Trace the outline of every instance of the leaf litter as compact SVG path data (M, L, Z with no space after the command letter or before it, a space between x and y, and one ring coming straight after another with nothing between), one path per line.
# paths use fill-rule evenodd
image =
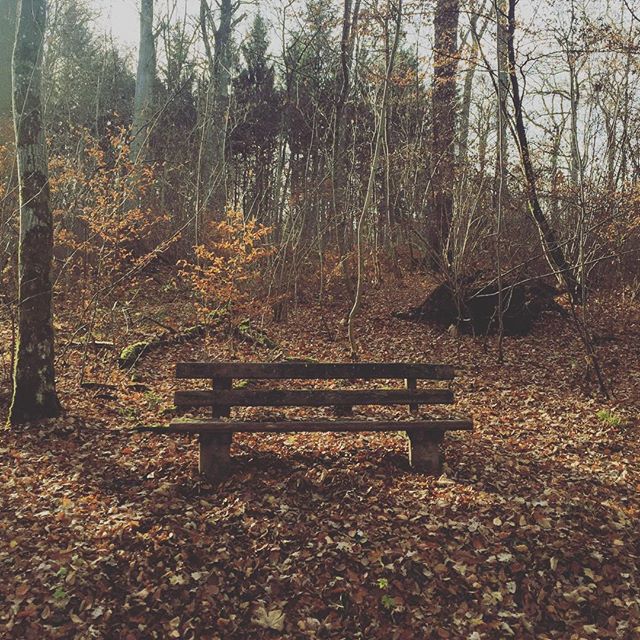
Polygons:
M475 431L446 435L444 475L436 479L409 471L403 434L239 434L233 441L234 474L214 488L197 476L197 439L131 433L132 425L170 420L173 363L180 360L225 359L270 361L274 351L234 340L206 338L152 353L136 367L136 386L104 356L87 365L90 374L115 386L112 399L101 399L77 384L78 359L69 358L58 384L68 415L39 427L4 431L0 451L0 636L20 639L63 638L337 638L395 639L436 638L640 638L640 471L639 454L640 313L615 326L616 308L610 308L598 327L616 336L599 351L617 394L614 402L601 402L581 368L578 340L564 320L550 318L528 338L507 338L505 364L496 365L495 342L450 334L391 318L389 311L419 298L416 284L370 291L357 325L364 360L453 362L458 367L456 412L474 417ZM266 328L287 356L346 361L349 347L339 322L349 304L338 297L318 306L299 306L288 322ZM404 408L361 410L362 415L404 416ZM325 330L336 326L336 339Z

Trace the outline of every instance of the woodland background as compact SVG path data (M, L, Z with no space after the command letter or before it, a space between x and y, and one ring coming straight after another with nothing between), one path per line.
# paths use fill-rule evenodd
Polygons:
M140 50L129 52L97 30L93 5L81 0L50 0L42 81L55 241L53 275L57 389L66 414L34 426L3 430L0 455L0 631L13 638L517 638L637 638L640 633L639 447L640 370L639 5L631 0L600 2L319 1L280 3L201 2L193 15L183 5L142 0ZM447 435L445 475L435 479L410 472L402 434L235 436L232 448L236 472L216 488L197 476L195 440L134 434L133 425L166 423L172 416L173 364L185 360L351 359L448 362L456 365L456 410L475 419L473 433ZM13 3L0 0L0 421L8 415L16 334L18 204L9 93ZM536 308L535 321L508 332L505 320L517 290L526 284L524 308ZM487 322L472 322L479 301L490 299Z

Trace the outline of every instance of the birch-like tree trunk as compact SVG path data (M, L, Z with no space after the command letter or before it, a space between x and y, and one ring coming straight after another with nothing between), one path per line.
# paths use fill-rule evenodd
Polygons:
M153 112L153 89L156 66L156 59L153 29L153 20L154 4L153 0L141 0L140 19L140 37L134 103L134 108L130 154L133 162L143 161L147 158L149 146L149 138L151 133Z
M472 9L470 20L470 32L472 43L468 47L467 68L464 77L462 93L460 97L458 133L459 143L458 164L464 172L467 164L469 147L470 117L473 85L479 56L479 45L489 22L488 15L484 19L478 32L478 21L481 13L484 13L486 2L479 7Z
M229 110L229 89L231 78L231 39L234 26L243 18L233 19L240 3L229 0L220 0L218 25L214 25L207 0L201 0L200 10L201 30L209 67L209 82L201 115L202 138L198 165L199 181L199 194L198 209L202 212L212 208L216 215L221 216L226 206L227 197L226 172L226 146ZM212 52L208 27L209 23L213 25L213 41L214 46Z
M358 350L355 336L354 321L361 308L364 266L363 245L363 224L372 200L377 167L385 124L389 86L394 68L395 59L400 40L403 14L403 0L399 0L395 7L389 1L389 13L394 14L395 32L392 47L387 60L380 101L378 105L374 105L376 123L375 127L373 151L365 195L356 230L357 258L357 280L354 301L347 320L348 335L352 360L358 359Z
M508 152L507 137L508 121L507 102L509 94L509 70L508 47L508 21L506 0L495 0L496 33L497 51L497 125L498 129L497 133L498 147L496 155L496 186L495 193L499 190L506 201L508 198L508 183L507 179L508 165Z
M16 350L13 395L9 420L13 424L28 422L58 415L61 409L55 389L51 269L53 245L53 227L49 204L48 159L43 125L41 91L42 80L41 71L46 15L46 0L21 0L18 9L18 24L13 60L13 102L16 139L20 210L19 262L18 339Z
M354 1L356 6L352 7L352 0L344 0L341 42L340 48L339 89L336 100L334 120L333 155L331 168L333 189L332 198L334 222L336 226L336 236L345 283L350 295L352 287L349 271L348 262L344 257L346 253L345 240L345 230L348 224L347 182L348 176L348 166L346 148L346 139L343 120L346 106L351 87L351 70L353 59L354 46L360 12L360 0Z

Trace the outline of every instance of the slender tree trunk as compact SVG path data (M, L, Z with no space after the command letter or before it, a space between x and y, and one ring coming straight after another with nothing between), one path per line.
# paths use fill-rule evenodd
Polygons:
M347 201L347 180L348 172L346 148L346 138L344 134L343 120L345 108L349 95L351 84L351 69L355 38L360 10L360 0L355 0L355 6L352 7L352 0L344 0L341 42L340 49L339 90L336 100L334 119L334 132L332 150L332 197L334 225L336 226L336 238L346 287L350 295L352 294L352 285L347 261L345 257L346 252L345 241L345 228L348 223L347 218L348 205Z
M201 10L200 14L202 35L209 64L209 83L202 115L202 140L200 178L200 191L199 208L203 210L211 209L220 217L225 210L227 198L226 186L226 147L229 101L229 87L231 76L231 38L234 25L239 21L233 18L239 4L232 4L232 0L219 0L220 11L218 24L213 33L214 46L211 50L207 26L212 20L210 11L206 0L201 0Z
M456 96L456 76L458 60L457 35L459 12L459 0L437 0L434 22L434 72L432 92L432 115L433 121L432 144L432 152L434 167L432 182L433 188L433 204L432 219L429 224L429 237L434 267L442 266L441 262L447 263L446 248L452 220L455 171L455 134L457 101Z
M508 122L506 115L507 111L507 103L509 92L509 69L508 46L508 21L506 0L495 0L497 55L497 97L498 101L497 110L498 140L498 149L496 155L496 186L495 193L499 191L503 202L508 201L508 184L507 180L508 160L507 132Z
M149 141L152 125L151 121L153 114L153 89L155 74L156 58L153 31L153 0L141 0L140 19L140 40L135 91L131 149L130 150L132 162L144 161L148 155Z
M354 321L360 309L362 298L363 274L364 269L363 240L362 236L364 219L369 209L372 199L378 161L384 128L389 85L393 70L401 32L403 4L402 0L398 0L398 4L395 8L395 33L392 48L387 63L380 102L376 108L375 119L376 123L374 137L373 152L365 196L357 225L356 237L357 247L357 275L356 290L352 307L349 314L347 324L351 355L354 360L358 358L358 352L355 334Z
M468 145L470 125L470 116L472 97L473 84L479 55L479 43L483 36L489 21L488 15L484 20L478 32L478 21L480 13L485 9L484 3L477 11L473 13L470 19L470 31L472 35L472 43L468 48L468 55L467 68L465 74L459 110L458 136L459 140L458 149L458 163L459 167L466 168L468 156Z
M537 190L537 180L531 159L523 112L522 101L517 73L515 50L515 7L518 0L509 0L508 15L508 52L512 99L514 110L514 124L522 168L525 179L529 210L538 230L545 255L550 265L560 281L564 284L575 303L580 303L580 289L573 267L569 264L553 229L548 222L541 207Z
M51 269L53 246L53 227L49 204L48 161L42 114L41 91L42 80L41 72L46 14L46 0L20 0L18 14L18 25L13 60L13 101L16 138L20 209L18 335L15 362L13 395L9 419L12 424L33 421L58 415L61 410L55 388Z
M502 363L504 359L504 301L501 250L503 211L503 198L505 193L506 179L506 135L507 131L506 120L506 101L508 93L508 69L506 18L506 13L504 9L504 0L495 0L496 34L498 69L497 95L498 99L497 112L497 125L496 182L495 196L496 200L496 218L495 241L497 279L498 293L498 362Z
M559 162L564 126L563 122L556 124L554 120L553 134L551 138L550 167L551 188L550 189L550 204L549 204L551 224L557 224L560 219L560 206L559 183L561 173L559 169Z

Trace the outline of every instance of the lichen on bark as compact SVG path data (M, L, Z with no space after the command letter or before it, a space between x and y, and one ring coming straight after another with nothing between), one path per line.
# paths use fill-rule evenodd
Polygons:
M19 189L20 217L20 233L18 257L18 335L15 360L13 394L9 417L11 424L35 421L58 415L61 410L55 387L51 270L53 247L53 228L49 202L48 161L42 118L41 85L41 70L46 12L46 0L22 0L19 5L17 30L13 61L13 98Z

